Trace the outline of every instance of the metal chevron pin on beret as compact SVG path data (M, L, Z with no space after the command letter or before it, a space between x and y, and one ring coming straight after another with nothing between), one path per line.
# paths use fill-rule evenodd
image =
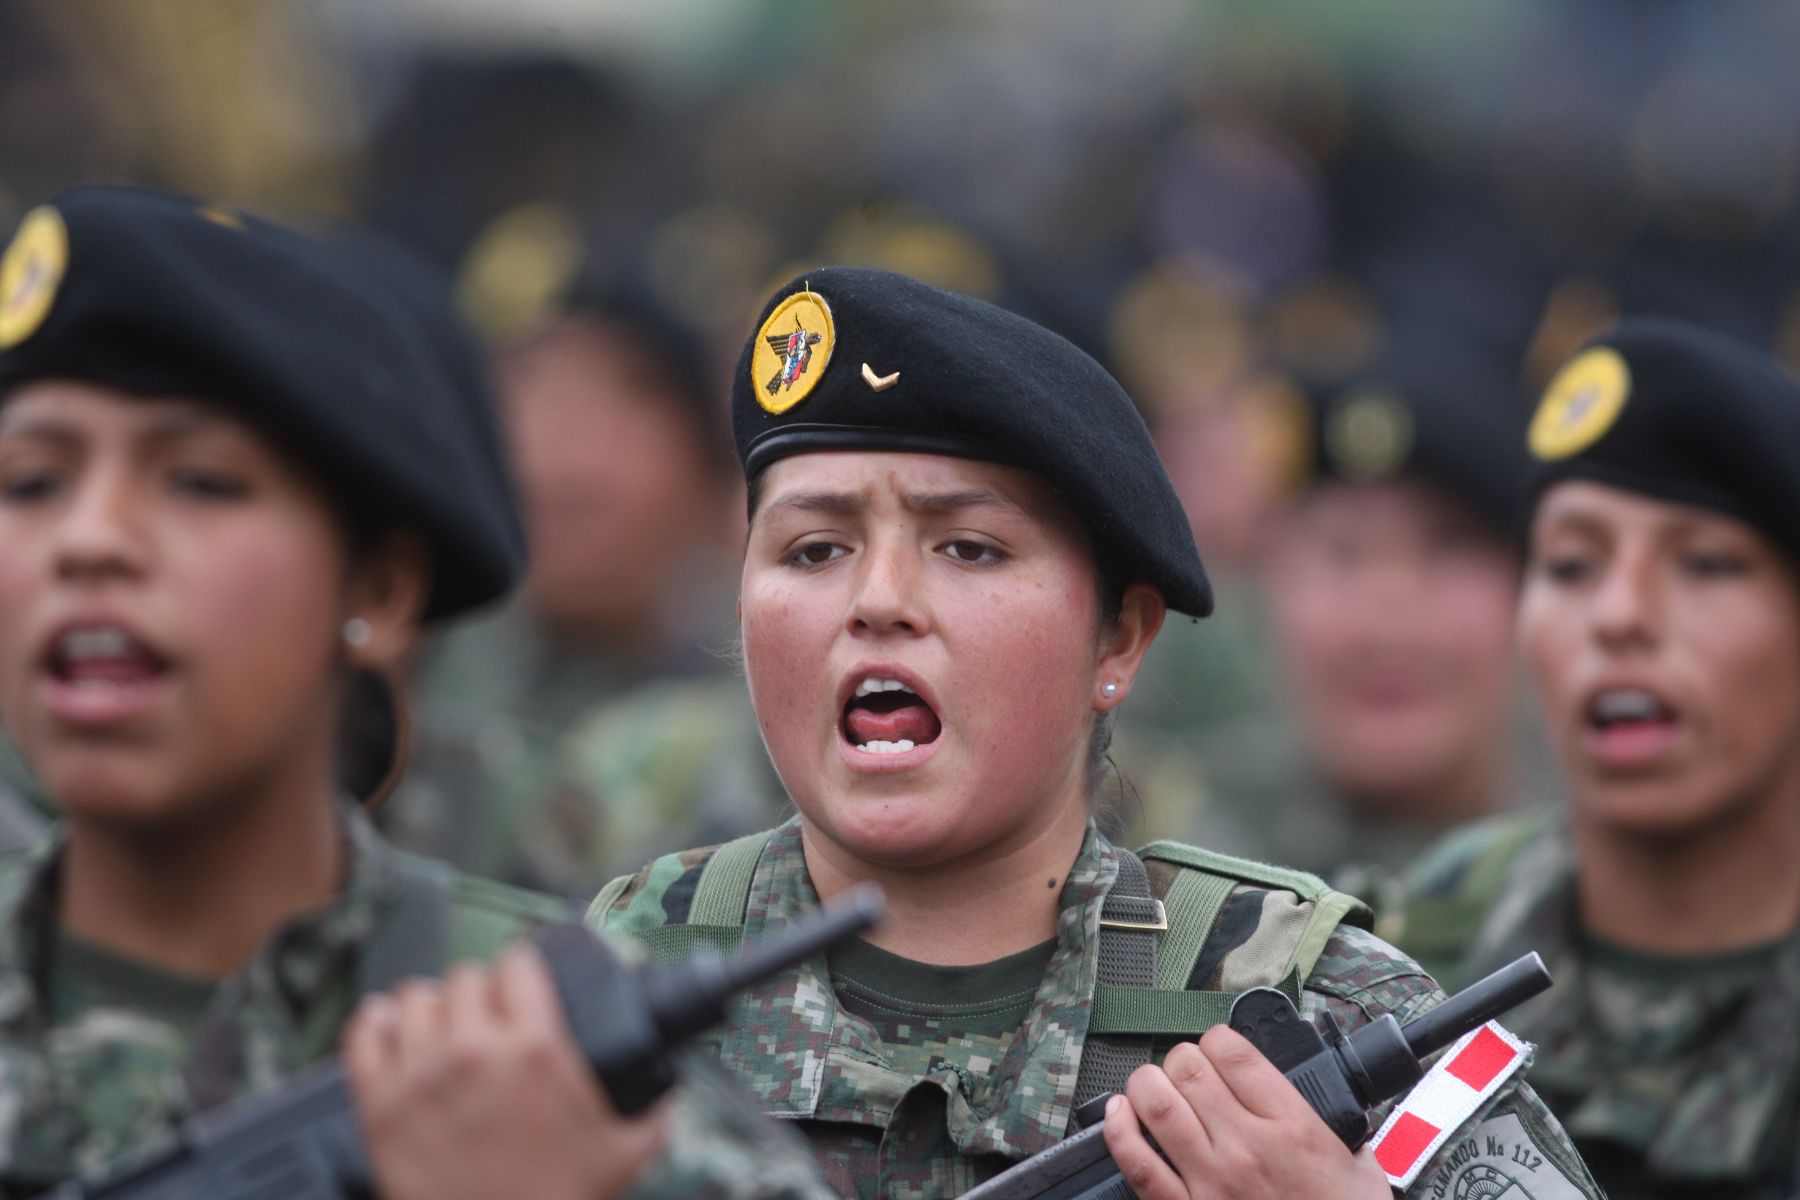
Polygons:
M884 376L878 376L868 362L863 362L862 367L862 376L864 380L873 391L879 392L887 390L897 384L901 374L897 371Z

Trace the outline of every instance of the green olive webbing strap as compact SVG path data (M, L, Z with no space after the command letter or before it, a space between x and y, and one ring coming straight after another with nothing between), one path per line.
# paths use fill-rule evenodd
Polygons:
M456 877L455 869L445 863L405 851L394 852L394 891L361 953L357 985L359 996L386 991L410 977L435 977L442 974L449 956L449 919Z
M744 836L722 845L706 860L697 879L686 923L661 926L635 931L634 935L658 961L675 961L685 958L701 947L709 947L725 954L742 942L744 919L757 862L772 836L772 829ZM603 914L602 900L608 908L629 881L615 881L597 900L589 915Z
M1227 1020L1237 993L1186 989L1186 985L1227 900L1241 884L1291 891L1312 906L1308 919L1277 967L1272 959L1270 983L1299 1004L1304 983L1340 922L1368 925L1368 909L1352 897L1333 891L1311 874L1228 857L1177 843L1159 842L1143 848L1142 857L1181 866L1163 899L1167 928L1162 937L1154 988L1097 987L1089 1028L1089 1040L1120 1037L1191 1038Z

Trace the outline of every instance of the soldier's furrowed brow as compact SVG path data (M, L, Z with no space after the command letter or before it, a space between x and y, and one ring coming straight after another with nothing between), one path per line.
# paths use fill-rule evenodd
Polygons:
M768 506L768 511L772 514L790 510L806 513L837 515L849 515L866 507L864 498L854 493L798 492L783 495Z
M936 514L952 513L979 508L1001 508L1021 515L1025 511L1016 501L994 489L984 487L932 493L908 493L903 500L903 505L911 511Z

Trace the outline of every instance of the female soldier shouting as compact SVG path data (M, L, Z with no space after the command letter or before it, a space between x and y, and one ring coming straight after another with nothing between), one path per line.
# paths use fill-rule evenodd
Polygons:
M78 188L30 213L0 264L0 716L64 817L55 845L0 865L0 1192L22 1196L153 1147L193 1110L270 1087L295 1068L331 1052L358 996L466 957L485 957L559 912L548 900L464 878L391 850L335 789L341 700L356 672L392 670L426 619L447 618L502 595L523 565L516 518L482 409L457 392L446 344L351 254L219 207L127 188ZM491 973L455 973L447 986L409 985L371 1015L351 1076L383 1194L398 1197L496 1194L500 1180L520 1194L592 1197L616 1193L653 1161L667 1118L622 1123L576 1061L540 960L513 952ZM656 1176L667 1195L777 1193L785 1159L708 1092L677 1108L674 1149ZM460 1159L419 1137L415 1113L453 1105L459 1089L510 1094L523 1124L462 1141ZM435 1056L462 1043L474 1023L509 1055L448 1077ZM421 1105L396 1105L395 1092L431 1073L454 1083ZM409 1013L430 1040L384 1038L384 1011Z
M1111 722L1166 611L1206 615L1211 595L1183 513L1130 401L1098 365L1059 337L1004 311L882 272L826 268L780 290L743 353L734 383L734 426L752 507L740 598L744 665L763 736L799 817L766 835L661 859L601 892L590 917L666 947L755 933L862 880L885 887L892 917L871 939L791 972L744 996L717 1039L721 1060L774 1114L799 1124L833 1187L846 1196L948 1197L1065 1136L1076 1103L1110 1089L1127 1093L1107 1120L1107 1142L1140 1197L1311 1196L1476 1195L1475 1182L1502 1178L1539 1199L1598 1195L1560 1130L1517 1075L1524 1048L1437 1117L1430 1138L1398 1117L1373 1154L1351 1155L1268 1062L1221 1023L1230 998L1251 985L1285 985L1310 1015L1353 1027L1389 1011L1404 1020L1442 995L1419 967L1356 926L1361 907L1310 877L1161 842L1134 856L1108 843L1090 817ZM1149 1150L1140 1119L1169 1158Z
M1518 1010L1518 1028L1541 1047L1533 1077L1613 1197L1790 1197L1800 1185L1800 575L1800 385L1763 355L1720 336L1668 320L1632 320L1578 354L1550 384L1530 430L1538 477L1519 633L1570 793L1566 816L1543 814L1491 823L1452 838L1420 862L1397 935L1456 979L1469 979L1519 946L1540 950L1559 982L1553 997Z

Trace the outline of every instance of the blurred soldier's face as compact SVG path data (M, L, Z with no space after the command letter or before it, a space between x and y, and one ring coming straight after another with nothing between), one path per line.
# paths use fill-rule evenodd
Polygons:
M1491 787L1496 745L1506 737L1513 693L1512 642L1519 569L1515 555L1468 511L1424 484L1404 480L1368 485L1325 483L1277 524L1269 561L1269 590L1289 693L1314 762L1334 788L1361 810L1419 821L1452 821L1470 814L1437 806L1470 804L1471 788Z
M1800 789L1800 589L1787 559L1750 527L1723 515L1586 482L1568 482L1551 488L1540 503L1533 523L1531 559L1521 612L1521 636L1560 760L1571 782L1577 817L1621 832L1658 837L1684 837L1768 803L1792 804Z
M1111 626L1101 630L1095 568L1084 530L1062 502L1032 473L1015 468L932 455L832 452L790 456L767 469L745 556L740 604L747 681L774 765L816 838L859 860L890 866L938 866L1019 846L1086 819L1088 742L1104 679L1128 689L1141 652L1118 658ZM1146 644L1162 615L1152 589L1136 588L1119 625L1150 621Z
M1153 428L1157 451L1182 502L1197 543L1205 550L1209 568L1220 574L1253 561L1265 522L1278 500L1280 481L1265 447L1268 416L1249 403L1220 399L1183 414L1159 417Z
M509 355L502 365L504 407L517 466L532 560L529 589L533 605L548 622L574 635L611 643L651 635L684 565L717 549L723 526L721 494L690 418L653 361L612 326L571 320Z
M0 409L0 714L34 771L72 820L155 824L268 790L270 778L313 777L330 759L343 622L352 611L343 538L330 505L250 428L205 403L177 399L142 399L77 382L47 381L21 387Z

